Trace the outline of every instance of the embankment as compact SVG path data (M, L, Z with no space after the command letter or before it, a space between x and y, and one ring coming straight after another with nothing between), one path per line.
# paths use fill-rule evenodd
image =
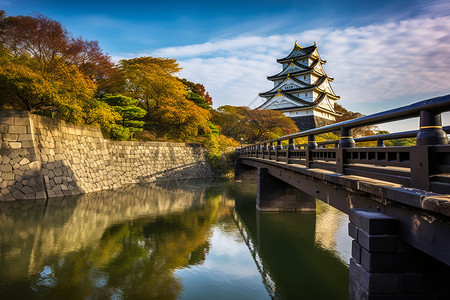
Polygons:
M0 134L1 138L0 159L0 200L38 199L80 194L114 188L133 183L147 183L161 181L206 178L213 176L207 160L205 147L198 144L147 142L132 142L112 141L104 139L99 128L90 126L77 126L60 120L52 119L20 111L2 110L0 114Z

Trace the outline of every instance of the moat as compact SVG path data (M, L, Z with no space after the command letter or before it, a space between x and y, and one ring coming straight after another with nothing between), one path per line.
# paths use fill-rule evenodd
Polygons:
M245 183L184 181L154 185L132 185L114 190L78 196L35 201L0 202L0 299L254 299L348 299L348 263L350 258L351 240L347 233L348 216L317 200L317 213L260 213L255 209L256 184Z

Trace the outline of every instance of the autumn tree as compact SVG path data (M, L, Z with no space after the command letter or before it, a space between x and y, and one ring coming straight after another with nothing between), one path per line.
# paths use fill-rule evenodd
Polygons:
M94 82L98 87L100 93L105 92L109 84L108 80L116 75L113 63L108 55L104 54L97 41L89 41L85 40L80 37L74 37L58 22L40 14L35 14L28 16L11 16L7 17L5 11L0 11L0 44L9 51L10 55L16 58L26 56L33 58L35 61L34 69L44 75L50 74L60 67L63 63L76 66L82 74Z
M212 99L207 91L203 85L198 83L194 83L188 80L183 78L184 79L179 79L187 88L186 98L191 101L192 101L197 105L203 108L207 109L211 109L212 107Z
M93 99L98 87L97 82L106 78L106 70L112 70L112 64L107 56L102 53L97 42L88 42L78 38L74 38L64 29L60 23L47 17L40 15L7 17L4 11L0 11L0 87L2 91L0 98L0 108L24 109L32 112L54 116L75 123L87 123L96 124L114 121L117 117L109 107L98 103Z
M147 122L153 109L158 109L163 106L164 102L168 99L174 99L183 98L186 92L185 86L173 75L181 70L175 59L144 57L119 61L118 68L123 79L122 83L123 89L123 94L139 100L147 112Z
M158 135L163 136L170 139L183 140L189 139L195 137L200 134L206 134L210 132L209 121L211 117L211 112L196 105L192 102L182 97L177 98L170 98L166 99L159 108L150 112L151 125Z
M247 107L222 106L215 112L213 122L221 128L221 133L236 140L240 140L242 138L249 143L253 143L297 132L299 131L293 120L286 116L281 112L270 110L252 110Z
M349 111L342 106L336 103L335 104L335 108L336 112L340 113L342 115L336 117L336 123L341 122L353 119L359 118L364 116L366 116L358 112ZM378 131L378 127L376 126L365 126L363 127L355 128L353 131L353 136L357 137L373 135Z

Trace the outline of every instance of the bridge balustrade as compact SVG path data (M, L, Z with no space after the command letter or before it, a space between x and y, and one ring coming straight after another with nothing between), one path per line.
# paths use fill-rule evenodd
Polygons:
M302 165L309 168L319 168L342 174L362 176L397 183L407 187L411 187L439 193L450 193L450 147L447 143L447 133L450 133L450 127L442 127L441 116L442 112L450 111L450 95L447 95L418 102L410 105L363 117L289 135L247 146L237 150L241 158L250 157L270 160L292 164ZM420 117L420 126L418 130L396 133L354 138L352 132L355 128L406 119ZM394 147L385 147L384 140L416 137L416 146ZM339 141L316 142L316 135L331 132L341 132ZM356 147L357 142L377 141L377 147ZM308 138L308 144L295 145L295 140L304 137Z

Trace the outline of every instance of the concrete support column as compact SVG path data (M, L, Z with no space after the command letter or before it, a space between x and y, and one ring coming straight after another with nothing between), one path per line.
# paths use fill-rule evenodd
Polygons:
M257 169L241 163L241 159L236 159L235 162L235 180L238 181L243 181L241 180L250 181L256 181L257 179Z
M350 214L349 235L354 239L352 243L352 257L350 261L349 292L349 299L450 299L450 267L404 243L398 237L397 220L377 212L372 212L360 210L352 210Z
M315 211L315 198L290 185L279 179L269 174L267 168L258 168L257 197L256 205L259 211Z

